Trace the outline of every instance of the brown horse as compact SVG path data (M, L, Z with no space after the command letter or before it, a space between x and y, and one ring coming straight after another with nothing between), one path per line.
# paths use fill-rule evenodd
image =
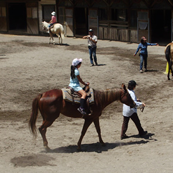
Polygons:
M170 79L170 73L171 71L173 77L172 63L173 61L173 43L170 43L166 46L165 51L165 56L168 63L168 72L167 77L169 81Z
M73 104L64 100L63 99L62 89L54 89L41 94L40 94L33 100L32 107L32 111L29 122L29 127L30 127L33 134L34 135L36 135L36 121L38 114L38 109L39 109L43 119L43 123L42 124L39 128L39 130L43 139L43 144L47 150L48 148L49 150L48 143L48 142L46 138L46 131L49 126L54 122L56 118L58 118L60 113L66 116L76 118L82 118L82 115L76 109L80 106L77 104ZM99 116L101 116L103 109L108 105L117 100L119 100L123 103L133 107L135 106L135 104L127 90L124 84L122 84L122 88L120 89L112 89L101 91L94 90L93 89L95 102L91 105L92 115L88 116L84 118L85 120L81 134L81 135L77 144L78 146L78 150L82 149L81 148L81 143L84 136L88 128L91 124L93 121L99 137L99 143L104 144L103 140L102 140L100 127L99 120Z

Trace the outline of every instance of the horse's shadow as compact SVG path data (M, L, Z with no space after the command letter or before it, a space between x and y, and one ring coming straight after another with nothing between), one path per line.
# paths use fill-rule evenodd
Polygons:
M65 46L71 46L69 44L65 43L54 43L54 45Z
M148 133L150 134L148 134L144 137L143 138L145 139L149 139L149 140L132 141L128 142L121 142L109 143L105 143L105 146L103 146L99 143L85 144L82 145L82 150L78 151L76 145L71 145L63 147L56 148L54 149L50 149L45 152L51 153L68 153L85 152L92 152L101 153L105 151L107 151L113 149L117 147L129 145L140 144L144 144L148 143L151 137L155 134ZM129 136L132 137L139 138L139 136L137 135L132 135L134 136ZM42 151L44 152L46 151Z
M6 55L0 55L0 60L6 59L10 59L6 57ZM2 57L2 58L1 59L1 57Z
M10 58L0 58L0 60L8 59Z

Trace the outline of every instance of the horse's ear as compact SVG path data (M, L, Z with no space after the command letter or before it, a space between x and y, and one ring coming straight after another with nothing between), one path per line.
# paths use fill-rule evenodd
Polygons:
M127 91L127 89L124 83L122 83L122 88L123 88L126 93Z

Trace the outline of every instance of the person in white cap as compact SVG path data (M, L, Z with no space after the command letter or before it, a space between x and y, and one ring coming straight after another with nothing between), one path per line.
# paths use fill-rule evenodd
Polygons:
M87 94L86 93L82 88L80 85L80 83L81 83L86 86L90 85L89 84L88 82L84 82L80 76L78 68L79 69L81 67L82 59L78 59L77 58L73 59L71 67L70 82L69 86L79 93L81 94L80 107L79 106L78 111L83 115L87 115L87 113L86 113L84 108L86 103L86 98Z
M57 21L56 16L56 12L54 11L50 14L52 15L51 18L50 22L48 23L50 23L49 26L49 32L51 27L54 23L58 22Z
M90 59L91 66L94 66L92 55L94 58L95 65L98 65L97 60L96 54L97 42L97 36L93 34L93 30L91 29L89 29L89 35L85 36L83 36L84 39L88 39L88 47Z

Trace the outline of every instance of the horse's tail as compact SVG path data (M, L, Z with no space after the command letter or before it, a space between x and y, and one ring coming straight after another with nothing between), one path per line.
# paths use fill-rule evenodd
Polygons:
M61 27L61 35L62 41L64 38L64 29L62 25Z
M29 122L29 127L34 136L36 137L36 133L37 135L36 130L36 124L35 126L38 114L38 103L42 95L40 94L33 100L32 105L32 111Z

